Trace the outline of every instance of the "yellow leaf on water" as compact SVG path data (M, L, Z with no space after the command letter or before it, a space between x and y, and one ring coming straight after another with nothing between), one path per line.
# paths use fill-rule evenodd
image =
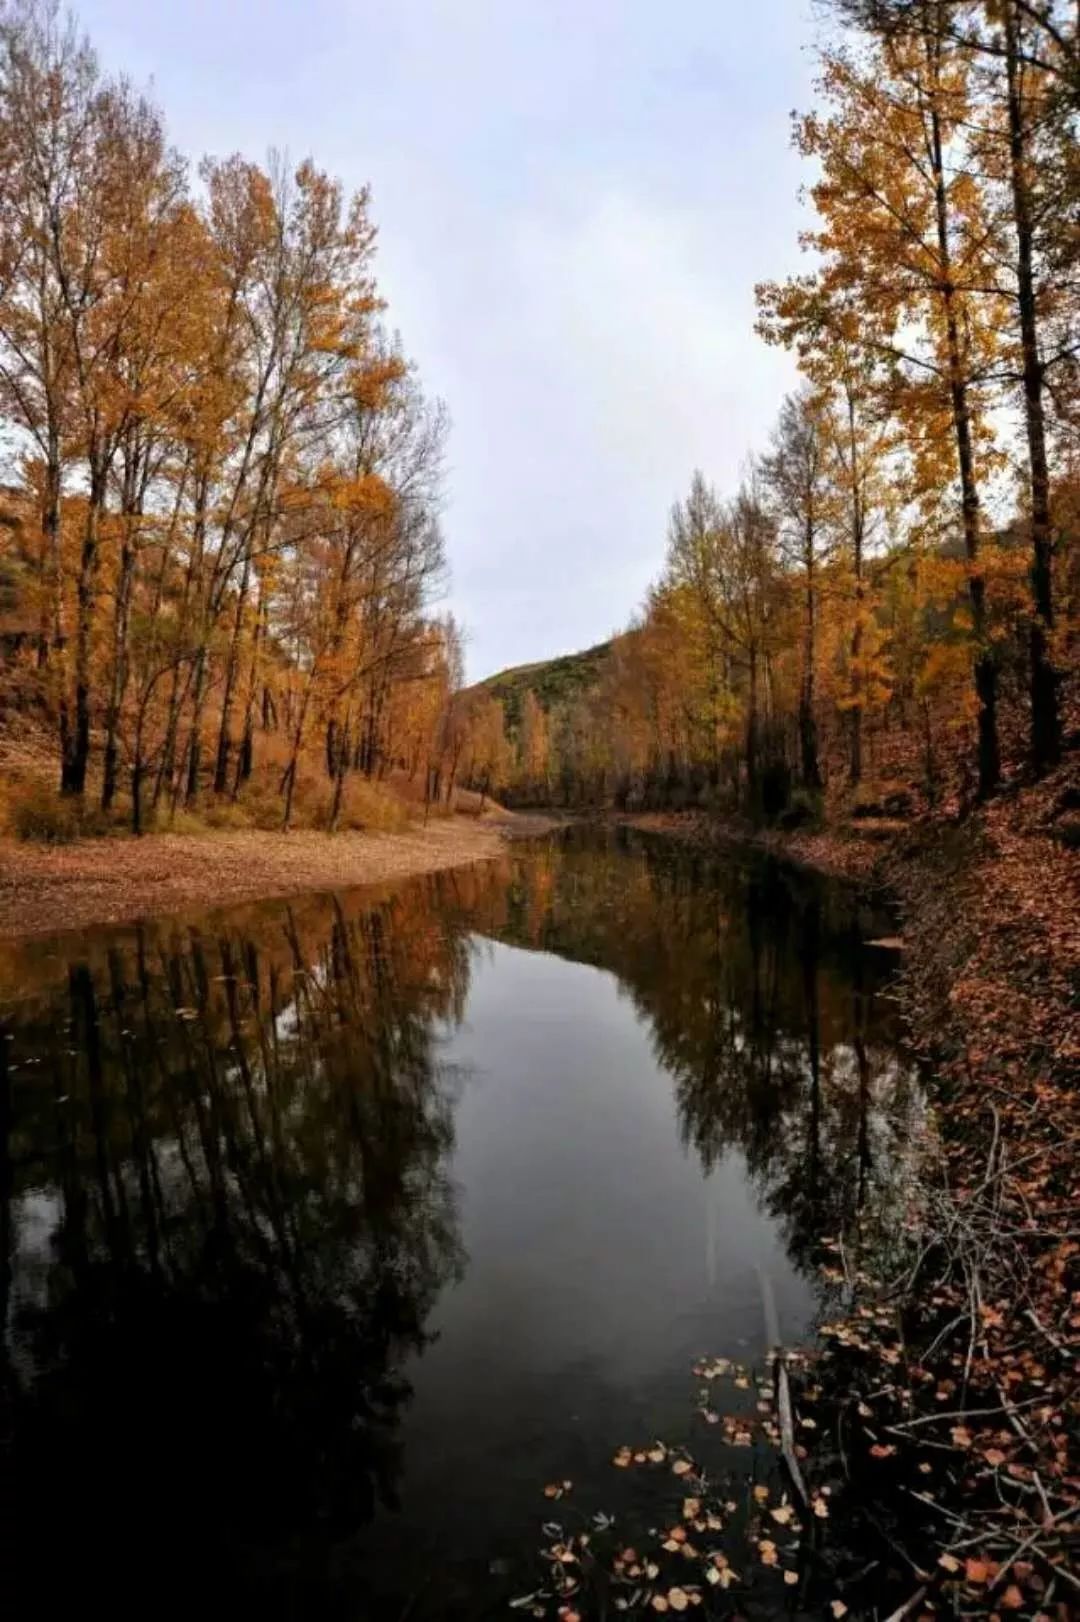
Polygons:
M672 1472L677 1476L683 1476L690 1473L692 1469L692 1465L686 1459L677 1459L672 1466Z
M792 1570L784 1570L784 1582L790 1586L797 1584L799 1580L799 1576L797 1572Z
M770 1512L771 1517L779 1524L786 1525L792 1520L794 1512L791 1505L783 1505L781 1506L772 1508Z
M767 1486L760 1484L754 1486L753 1490L753 1494L755 1498L759 1503L763 1503L767 1501L769 1494L769 1490Z

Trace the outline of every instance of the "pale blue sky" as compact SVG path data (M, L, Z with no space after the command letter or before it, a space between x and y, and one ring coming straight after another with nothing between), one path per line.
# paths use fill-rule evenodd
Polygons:
M273 145L374 190L380 286L429 391L445 397L453 419L445 523L453 580L448 602L467 628L469 677L594 643L627 622L661 563L667 510L698 464L723 487L733 482L748 451L761 446L792 373L789 361L753 337L753 282L799 268L797 189L807 176L789 144L789 112L809 104L814 26L811 0L259 0L83 0L76 8L107 66L153 84L175 141L191 158L240 150L260 160Z

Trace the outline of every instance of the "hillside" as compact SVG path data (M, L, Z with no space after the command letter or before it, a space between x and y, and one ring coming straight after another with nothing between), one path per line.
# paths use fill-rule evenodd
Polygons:
M530 689L544 708L549 711L575 698L595 685L606 671L613 644L608 641L579 652L503 670L474 685L469 692L485 692L503 703L507 730L514 734L518 727L525 693Z

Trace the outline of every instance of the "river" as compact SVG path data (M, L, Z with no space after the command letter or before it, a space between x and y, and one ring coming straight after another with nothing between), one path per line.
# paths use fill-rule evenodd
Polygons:
M596 1514L647 1524L657 1479L611 1466L617 1449L661 1438L702 1451L734 1482L730 1538L746 1530L740 1483L777 1474L772 1450L704 1429L692 1367L703 1354L757 1367L770 1339L809 1345L827 1298L827 1241L857 1221L890 1229L902 1204L906 1147L922 1106L888 991L895 956L870 942L891 928L844 889L752 857L706 857L642 835L574 830L488 862L387 888L318 896L0 947L0 1141L4 1254L3 1411L12 1571L42 1617L100 1598L112 1616L206 1613L264 1618L491 1617L544 1580L542 1523L587 1525ZM740 1602L745 1615L785 1614L781 1591L755 1579Z

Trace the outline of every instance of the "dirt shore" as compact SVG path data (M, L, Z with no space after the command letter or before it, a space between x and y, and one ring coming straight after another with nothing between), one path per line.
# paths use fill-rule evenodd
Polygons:
M507 842L545 832L557 825L554 818L496 813L481 818L458 816L412 827L405 833L351 833L223 831L201 835L156 833L142 839L102 838L49 848L0 839L0 939L49 934L96 924L119 923L186 910L322 890L374 884L493 858L504 850Z

